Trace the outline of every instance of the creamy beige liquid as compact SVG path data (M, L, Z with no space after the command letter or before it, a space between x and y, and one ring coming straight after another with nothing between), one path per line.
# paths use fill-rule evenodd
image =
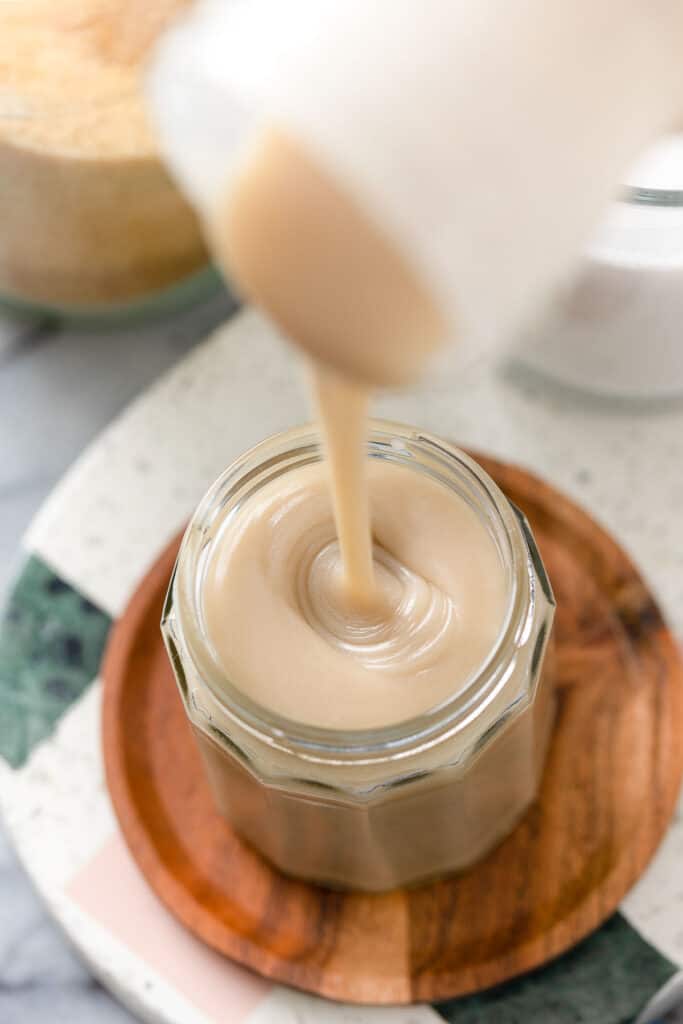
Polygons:
M230 680L262 706L296 721L329 728L350 729L378 727L414 717L454 695L491 652L505 617L508 587L498 550L484 523L469 505L445 485L406 467L365 459L369 509L373 535L373 581L378 597L372 605L350 603L325 463L302 466L274 480L242 503L216 540L203 585L203 616L215 657Z
M449 490L427 478L393 466L370 464L366 456L368 381L403 381L414 374L439 339L443 325L427 294L393 248L296 146L279 134L266 134L210 227L215 249L245 292L265 306L287 333L314 355L313 388L326 444L327 472L319 466L303 468L274 483L242 509L217 549L203 587L205 621L216 655L229 677L261 704L300 722L336 728L367 728L404 720L432 708L458 691L491 651L505 617L507 580L494 541L470 507Z
M313 370L312 385L326 446L332 502L343 570L342 589L350 611L381 612L381 595L376 581L373 560L371 521L366 476L365 446L366 442L368 394L365 387L351 382L334 371L318 366Z
M297 144L273 129L252 146L240 173L205 227L217 257L244 294L267 311L291 341L309 353L321 365L336 367L355 380L383 386L408 384L419 374L427 359L444 339L447 325L432 296L413 267L355 203Z

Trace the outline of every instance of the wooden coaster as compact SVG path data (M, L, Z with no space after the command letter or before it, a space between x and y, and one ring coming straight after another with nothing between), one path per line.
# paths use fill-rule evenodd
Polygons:
M240 840L215 811L158 631L163 599L178 546L176 539L150 570L112 634L104 671L103 739L108 786L125 838L145 878L171 912L208 945L272 979L347 1002L396 1003L440 1000L488 987L538 966L571 947L606 919L642 872L662 838L674 808L683 768L683 667L679 651L648 588L627 556L596 523L566 498L522 469L479 457L481 463L529 518L558 599L556 630L560 693L558 717L539 799L513 833L483 861L462 875L422 887L376 895L334 892L286 878Z

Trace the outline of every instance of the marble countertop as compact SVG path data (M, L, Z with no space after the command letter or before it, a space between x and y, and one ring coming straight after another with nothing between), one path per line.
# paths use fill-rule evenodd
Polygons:
M58 479L91 438L136 395L185 353L230 312L231 302L225 294L218 294L200 306L155 324L97 331L51 320L25 320L0 314L0 572L0 600L18 563L20 538L31 517ZM125 1024L134 1020L90 976L57 927L46 914L10 848L0 826L0 1024ZM683 1024L683 1013L671 1019ZM665 514L676 516L673 508Z
M47 319L28 320L0 314L0 603L19 563L21 535L40 504L82 449L126 404L227 316L232 305L226 295L217 295L198 308L151 325L134 325L124 329L95 331ZM94 980L73 951L57 925L48 917L12 850L0 823L0 1023L11 1024L131 1024L135 1020Z

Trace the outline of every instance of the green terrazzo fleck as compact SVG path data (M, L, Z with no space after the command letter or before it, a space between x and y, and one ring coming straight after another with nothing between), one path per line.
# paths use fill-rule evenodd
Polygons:
M478 995L437 1005L436 1009L451 1024L575 1024L630 1024L654 994L676 971L674 965L644 941L620 914L615 914L602 928L574 949L546 967L524 977Z
M85 690L97 674L111 622L109 617L59 577L37 557L32 556L26 562L12 590L0 624L0 755L16 769L23 764L35 746L50 733L60 716Z

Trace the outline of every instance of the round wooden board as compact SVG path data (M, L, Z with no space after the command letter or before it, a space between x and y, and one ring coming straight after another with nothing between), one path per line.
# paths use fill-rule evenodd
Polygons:
M174 541L148 573L112 634L104 669L103 741L109 790L126 840L147 881L174 915L210 946L272 979L336 999L352 1002L399 1003L445 999L489 987L542 964L571 947L606 919L642 872L662 838L672 814L683 770L683 668L679 651L645 583L625 553L577 506L524 470L482 457L478 459L529 518L558 599L556 631L560 693L558 717L539 799L513 833L483 861L464 874L422 887L376 895L335 892L285 878L239 839L215 811L160 637L158 620L179 541Z

